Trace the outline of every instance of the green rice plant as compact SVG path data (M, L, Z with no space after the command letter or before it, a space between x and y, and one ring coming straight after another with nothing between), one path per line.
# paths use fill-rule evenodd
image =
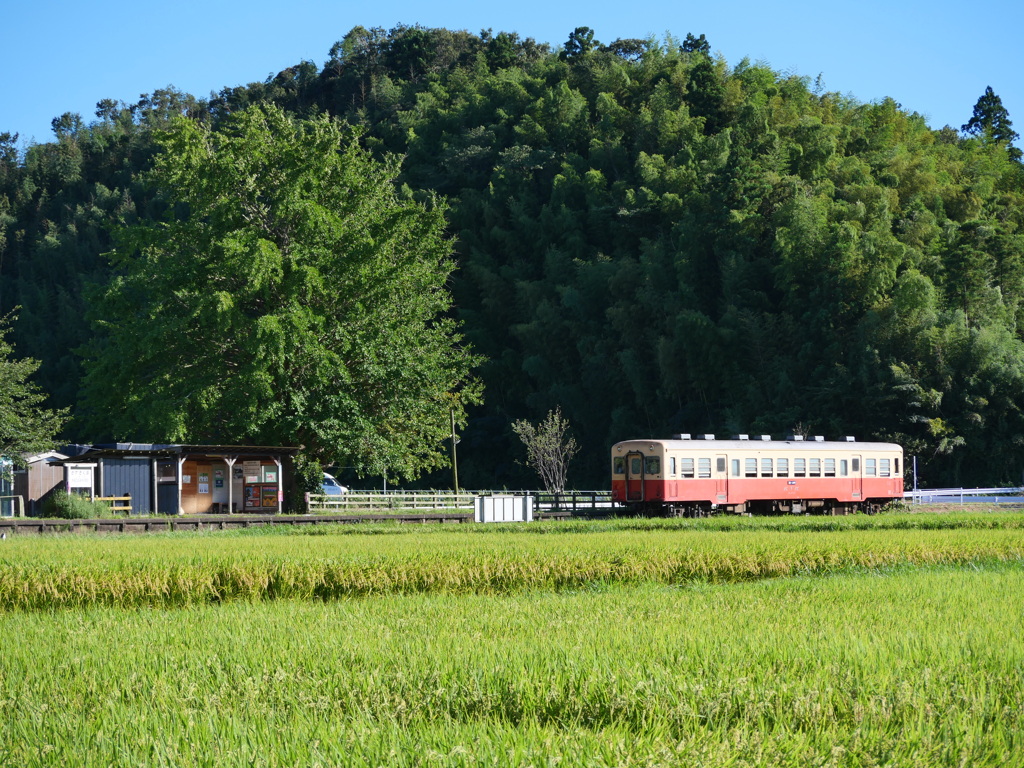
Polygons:
M423 534L419 528L407 529L395 536L351 535L224 537L213 535L128 537L71 536L10 539L0 551L0 609L80 608L90 606L181 606L237 600L298 599L328 600L388 594L443 593L457 594L580 589L592 584L733 582L908 564L956 564L1020 560L1024 554L1024 531L1017 528L921 530L770 531L697 531L660 528L542 536L504 531L468 532L453 530Z
M12 765L320 766L551 765L574 766L1003 766L1024 764L1024 566L1018 561L957 566L892 565L887 568L741 583L629 584L593 583L577 590L496 594L392 594L364 600L244 602L173 609L98 609L0 614L0 697L8 716L0 738L0 762Z
M697 519L677 518L618 518L549 520L530 523L498 524L439 525L422 527L418 535L442 534L450 535L454 529L463 534L492 533L498 532L526 535L541 535L635 530L704 531L768 531L799 532L863 530L935 530L988 528L1009 529L1024 529L1024 514L1018 509L983 508L937 514L912 511L898 514L835 516L808 515L801 516L752 517L728 515ZM326 524L296 527L282 525L225 531L223 535L242 536L269 536L288 535L303 536L344 534L361 535L407 534L409 526L400 522L382 521L371 523L349 524Z

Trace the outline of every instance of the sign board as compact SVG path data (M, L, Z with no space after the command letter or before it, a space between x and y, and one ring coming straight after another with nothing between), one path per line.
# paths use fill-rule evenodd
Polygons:
M68 485L70 489L91 489L93 485L93 478L94 476L92 467L76 467L68 466Z
M261 463L258 459L254 461L243 461L243 472L246 483L257 483L261 482Z

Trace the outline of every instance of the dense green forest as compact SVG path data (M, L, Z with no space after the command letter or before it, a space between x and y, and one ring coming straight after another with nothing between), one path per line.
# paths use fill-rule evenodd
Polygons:
M0 133L0 312L22 307L10 338L19 354L42 360L37 380L55 407L81 406L82 349L93 335L86 311L111 276L112 226L157 217L161 203L141 178L153 164L159 132L180 115L213 127L253 104L270 102L302 120L327 112L362 130L360 144L380 159L399 156L399 195L419 202L445 197L457 268L450 281L457 321L482 362L483 404L472 408L459 445L459 480L469 488L536 484L515 460L524 454L509 425L560 406L583 449L569 472L570 486L606 486L607 446L619 439L687 432L847 435L897 441L918 458L922 485L1021 483L1024 458L1024 174L1009 117L992 91L964 109L965 126L935 129L891 100L866 104L746 59L731 67L700 37L600 42L581 27L558 49L510 33L482 34L404 26L390 30L355 28L332 48L322 68L306 60L266 80L199 99L168 86L131 104L102 100L92 121L70 113L53 120L54 140L18 151L15 135ZM72 421L65 434L78 442L128 435L82 434Z

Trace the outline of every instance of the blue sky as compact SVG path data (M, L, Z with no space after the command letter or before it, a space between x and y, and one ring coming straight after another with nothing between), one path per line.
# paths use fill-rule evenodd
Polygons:
M399 0L368 2L301 0L214 0L167 3L115 0L24 0L8 3L0 15L4 28L0 59L0 131L19 132L22 140L50 141L50 120L64 112L79 112L87 122L93 121L96 102L104 98L134 102L140 95L171 84L201 98L224 87L258 81L306 58L322 67L331 45L355 25L392 27L400 23L455 29L509 31L560 47L575 26L590 26L603 43L622 37L705 34L714 49L733 66L745 57L769 64L774 70L822 78L825 87L868 103L890 96L907 108L925 115L931 127L959 126L969 119L975 102L989 84L1002 99L1018 132L1024 133L1024 49L1019 32L1024 16L1024 2L999 0L974 4L937 0L930 3L866 0L859 3L803 0L782 4L736 0L730 3L642 0L615 3L528 1L495 4L450 0L422 3Z

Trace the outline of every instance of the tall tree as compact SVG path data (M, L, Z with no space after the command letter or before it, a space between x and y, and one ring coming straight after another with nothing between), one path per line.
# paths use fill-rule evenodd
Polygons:
M577 60L596 48L600 47L600 42L595 40L595 34L591 28L583 26L577 28L571 33L560 54L561 58L568 60Z
M67 417L67 410L51 410L42 406L47 396L29 379L39 367L39 361L28 358L13 358L14 350L6 337L9 330L10 316L0 318L0 456L19 462L20 454L43 451L53 447L56 436Z
M398 197L394 184L398 160L375 161L359 147L355 133L326 116L299 122L272 106L256 106L230 116L217 131L180 117L158 141L162 149L149 180L166 195L167 212L162 222L142 222L120 230L112 261L121 274L107 288L92 319L98 336L88 353L84 404L96 430L107 424L117 438L278 443L304 446L311 477L320 463L354 467L361 473L410 477L446 462L443 440L450 435L452 408L459 423L464 421L463 405L478 399L469 372L476 359L461 343L457 325L445 316L451 305L445 284L453 268L450 243L444 236L444 205L437 199L423 205Z
M1012 129L1012 124L1008 113L999 96L994 93L989 85L975 104L972 116L968 122L962 126L962 131L971 135L985 137L993 141L1006 145L1013 159L1021 159L1021 151L1011 146L1013 141L1019 138L1019 134Z
M696 37L691 33L688 33L683 43L680 47L683 52L690 53L700 53L710 57L711 53L710 44L703 33Z

